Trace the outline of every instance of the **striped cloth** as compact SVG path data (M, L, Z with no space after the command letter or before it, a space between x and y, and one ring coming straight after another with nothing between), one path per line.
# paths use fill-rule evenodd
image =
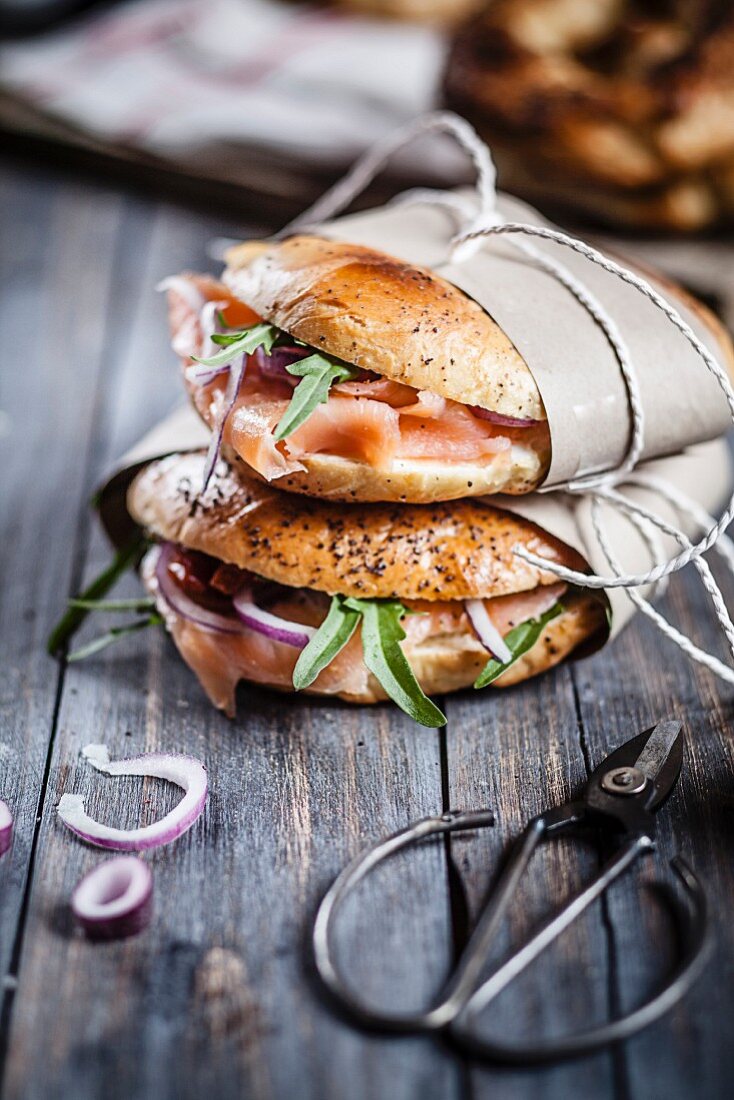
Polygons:
M0 123L133 158L153 159L193 175L229 182L292 188L297 182L297 171L287 180L282 167L336 171L381 135L432 106L444 50L440 32L430 28L356 16L333 9L265 0L135 0L100 11L39 37L7 43L0 52ZM429 175L445 181L453 176L457 161L445 146L431 151Z

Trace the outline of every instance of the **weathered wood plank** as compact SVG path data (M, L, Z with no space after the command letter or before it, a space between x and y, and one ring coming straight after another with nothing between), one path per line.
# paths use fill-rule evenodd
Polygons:
M451 850L465 884L470 914L475 916L514 839L533 815L568 800L584 785L586 768L569 669L560 669L539 681L505 691L462 694L448 703L447 757L452 805L462 808L490 807L496 811L496 826L469 840L452 839ZM607 941L602 915L597 909L576 924L487 1010L482 1025L492 1037L519 1042L549 1036L559 1036L605 1017L608 1007ZM599 861L592 847L555 840L536 853L491 957L490 969L510 954L595 871ZM615 1096L613 1055L603 1054L583 1061L536 1069L477 1067L472 1072L473 1095L480 1098L500 1095L504 1098L522 1097Z
M0 592L0 751L2 758L2 795L15 815L15 842L11 853L0 860L0 972L4 977L14 965L13 953L42 790L57 691L58 669L45 653L45 640L75 569L77 519L85 508L83 478L93 429L95 380L99 373L109 281L109 262L93 267L89 258L113 254L119 222L120 197L104 189L61 186L6 168L0 172L0 328L3 345L3 366L0 375L0 506L2 573Z
M54 714L57 670L42 653L45 636L82 561L88 578L107 557L104 542L82 514L82 499L103 467L167 409L179 390L154 282L174 269L204 265L207 238L235 232L231 225L68 181L61 185L9 170L1 176L5 298L0 301L2 332L21 348L24 370L3 371L1 407L24 432L3 439L3 596L3 795L18 810L19 836L12 857L0 861L0 964L9 965L18 926L22 932L20 986L13 999L5 1095L11 1098L124 1096L130 1098L199 1096L412 1097L659 1096L726 1095L734 1066L728 1038L734 958L729 807L732 785L730 693L688 664L641 622L595 659L512 692L452 699L445 742L387 708L359 711L244 691L236 724L212 713L169 643L160 635L141 636L66 675L28 907L18 923ZM604 1017L615 999L626 1005L645 994L664 960L665 925L636 890L680 847L706 880L714 905L719 944L716 962L680 1011L619 1051L577 1063L535 1071L486 1069L462 1062L429 1040L367 1037L344 1024L324 1001L311 973L305 939L316 903L340 866L368 840L443 805L490 805L498 811L497 829L452 841L452 856L465 880L472 915L509 841L531 814L571 796L603 755L671 707L673 699L689 718L693 736L680 792L662 814L660 853L648 868L623 883L488 1013L488 1026L500 1034L555 1032ZM127 943L91 946L73 928L66 904L74 882L102 856L76 842L55 822L54 805L65 788L87 792L92 811L132 823L164 812L176 796L162 784L103 780L79 761L79 749L90 740L104 740L116 755L162 746L195 753L209 764L213 794L206 816L177 846L153 856L158 906L151 930ZM445 849L436 844L384 869L346 915L344 952L361 988L380 1003L418 1005L439 985L451 952ZM597 852L556 843L536 858L513 919L496 947L502 954L598 864ZM712 645L703 596L688 582L675 582L669 604ZM706 292L728 301L719 248L716 278ZM688 282L707 277L705 256ZM460 922L459 890L454 886L453 917Z
M638 622L612 645L606 655L578 665L575 671L581 711L594 764L625 739L668 714L682 718L687 730L687 749L682 776L669 804L660 810L658 851L609 894L609 917L616 953L615 978L619 1003L627 1009L642 1001L663 977L671 960L671 923L646 884L673 881L667 860L680 851L704 881L709 897L717 941L715 958L702 978L674 1013L622 1048L630 1096L641 1098L675 1096L727 1096L734 1068L734 1051L727 1038L734 985L734 934L730 917L734 900L731 843L731 807L734 772L731 741L732 692L705 671L694 666L646 622ZM705 594L694 575L673 579L670 593L660 608L705 645L721 653L721 642L709 611ZM734 588L731 581L723 587L731 607Z
M242 692L242 715L235 725L212 711L167 639L151 632L68 672L55 742L12 1021L6 1096L92 1098L113 1089L127 1098L200 1096L208 1090L218 1097L263 1096L359 1097L458 1096L457 1068L450 1056L427 1040L392 1041L365 1037L339 1020L318 994L306 961L304 935L318 899L344 861L370 839L442 806L439 739L389 708L362 710L289 701L262 692ZM152 856L158 909L149 932L126 944L90 945L72 928L66 905L75 880L102 857L74 840L55 820L54 806L65 789L87 792L93 813L131 823L139 819L142 791L144 820L168 807L172 795L157 785L124 780L114 790L79 761L79 750L90 741L105 741L114 756L161 747L195 754L207 762L213 794L205 817L181 842ZM161 274L203 261L203 247L214 226L167 209L151 224L143 206L125 207L127 248L116 277L126 297L124 324L110 315L109 380L100 396L101 444L94 457L98 469L164 411L180 387L165 336L162 303L151 292ZM376 1000L417 1005L438 985L448 960L448 912L443 849L436 845L387 869L353 911L344 933L355 980ZM88 557L87 575L98 567L105 552L96 533ZM45 1035L45 1058L36 1059L38 1034Z

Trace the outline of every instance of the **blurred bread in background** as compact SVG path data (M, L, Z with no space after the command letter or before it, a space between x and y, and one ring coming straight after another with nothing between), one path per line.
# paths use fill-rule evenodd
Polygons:
M456 31L444 76L443 91L446 104L468 118L491 145L497 161L502 186L539 203L583 212L607 223L687 232L734 220L734 2L730 0L494 0L481 13L470 16Z

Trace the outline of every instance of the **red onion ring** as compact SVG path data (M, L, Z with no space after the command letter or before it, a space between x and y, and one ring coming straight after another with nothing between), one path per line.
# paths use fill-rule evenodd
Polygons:
M230 370L230 365L226 365L218 367L208 367L203 364L194 364L187 367L185 371L186 380L204 386L208 385L216 378L228 373Z
M212 336L220 332L219 313L221 309L226 307L227 303L222 300L207 300L200 310L201 344L198 357L205 358L222 350L212 340ZM218 367L209 367L201 363L194 363L186 368L185 372L187 380L203 385L207 385L217 377L231 370L229 364Z
M501 664L505 664L512 660L512 653L492 620L482 599L464 601L464 606L473 628L482 644Z
M306 358L313 353L311 348L286 345L272 348L270 355L260 346L253 354L261 374L263 377L287 382L295 386L301 379L289 373L286 368L294 363Z
M466 407L477 417L499 426L514 428L533 427L543 422L530 418L519 418L502 415L483 408L479 406L470 406Z
M260 608L253 602L250 588L246 586L239 591L233 599L234 616L229 617L202 607L179 587L168 571L168 565L175 554L175 546L171 543L165 543L159 548L154 570L159 592L163 600L178 616L203 628L225 634L242 634L248 628L278 642L298 648L304 648L315 633L315 628L282 618Z
M225 634L241 634L243 629L242 624L234 615L230 617L207 609L201 606L184 592L169 573L168 566L175 554L175 546L171 543L165 543L161 545L155 566L155 577L160 594L167 605L180 617L203 628Z
M214 427L205 462L201 493L205 492L207 488L220 454L224 430L229 416L236 402L244 375L248 356L243 354L236 365L234 363L229 366L229 377L224 397L224 406Z
M233 605L236 613L244 625L270 639L296 648L303 649L316 632L315 628L305 625L294 623L259 608L252 601L252 593L248 587L244 587L233 597Z
M72 893L71 906L73 914L90 939L105 940L125 937L139 933L148 924L152 912L153 880L150 868L138 856L114 856L95 868L81 879Z
M12 845L13 831L13 818L9 808L5 802L0 800L0 856L4 854Z
M181 787L186 793L175 808L162 818L150 825L128 830L114 828L97 822L86 814L82 795L63 794L56 811L64 824L88 843L107 849L121 851L141 851L167 844L178 838L191 827L202 813L205 805L208 789L206 770L200 762L192 757L178 754L152 753L111 762L106 746L92 744L83 749L83 755L95 769L111 776L148 776L165 779Z

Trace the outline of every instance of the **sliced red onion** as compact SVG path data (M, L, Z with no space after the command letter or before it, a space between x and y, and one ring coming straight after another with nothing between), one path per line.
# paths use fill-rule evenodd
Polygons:
M295 386L301 379L289 373L286 368L294 363L306 358L314 352L307 347L290 346L274 347L269 356L261 346L254 353L261 375L267 378L285 381Z
M212 435L205 462L201 493L205 492L218 461L221 448L224 430L229 416L236 402L239 391L245 372L248 355L242 355L237 363L231 364L229 368L229 377L224 397L223 407L212 430Z
M202 336L201 346L198 351L199 358L204 358L217 353L222 349L212 341L212 335L221 332L222 327L219 321L219 312L228 305L225 301L207 300L200 310L200 324ZM207 385L217 377L224 375L230 371L230 363L217 367L212 367L202 363L193 363L187 367L185 373L187 380L203 385Z
M204 306L206 300L193 281L183 276L170 276L160 281L155 288L159 292L173 291L183 298L189 307L198 314Z
M205 358L209 355L213 355L222 349L210 339L213 335L221 333L222 329L219 319L219 315L222 309L226 308L227 302L220 300L209 300L204 303L200 313L200 324L202 332L202 345L200 357Z
M0 857L11 847L13 834L13 818L9 808L4 801L0 801Z
M224 615L207 609L201 606L184 592L171 576L168 570L168 566L175 554L175 546L170 543L165 543L161 546L155 567L155 576L159 591L163 599L177 615L186 620L206 629L227 634L242 634L243 626L236 617Z
M492 621L483 600L476 599L464 601L464 606L472 625L482 644L501 664L505 664L512 660L512 653L498 630Z
M479 406L467 406L472 413L477 417L499 426L514 428L531 427L543 422L530 418L518 418L499 414L483 408Z
M230 364L218 367L211 367L204 364L193 364L186 367L185 374L187 380L202 385L207 385L216 378L224 375L230 373Z
M167 780L184 789L185 795L173 810L153 824L128 830L115 828L99 823L86 814L82 795L64 794L57 808L58 816L75 833L90 844L117 851L141 851L167 844L178 838L194 824L204 809L208 788L206 768L194 757L178 754L152 753L111 762L105 745L91 744L84 748L83 755L95 769L111 776L149 776Z
M72 912L90 939L106 940L120 938L136 934L148 924L152 911L153 879L150 867L136 856L114 856L95 868L81 879L74 890L71 899Z
M315 628L290 621L279 617L258 607L253 603L250 588L244 587L233 597L233 606L240 619L246 626L270 639L302 650L316 633Z

